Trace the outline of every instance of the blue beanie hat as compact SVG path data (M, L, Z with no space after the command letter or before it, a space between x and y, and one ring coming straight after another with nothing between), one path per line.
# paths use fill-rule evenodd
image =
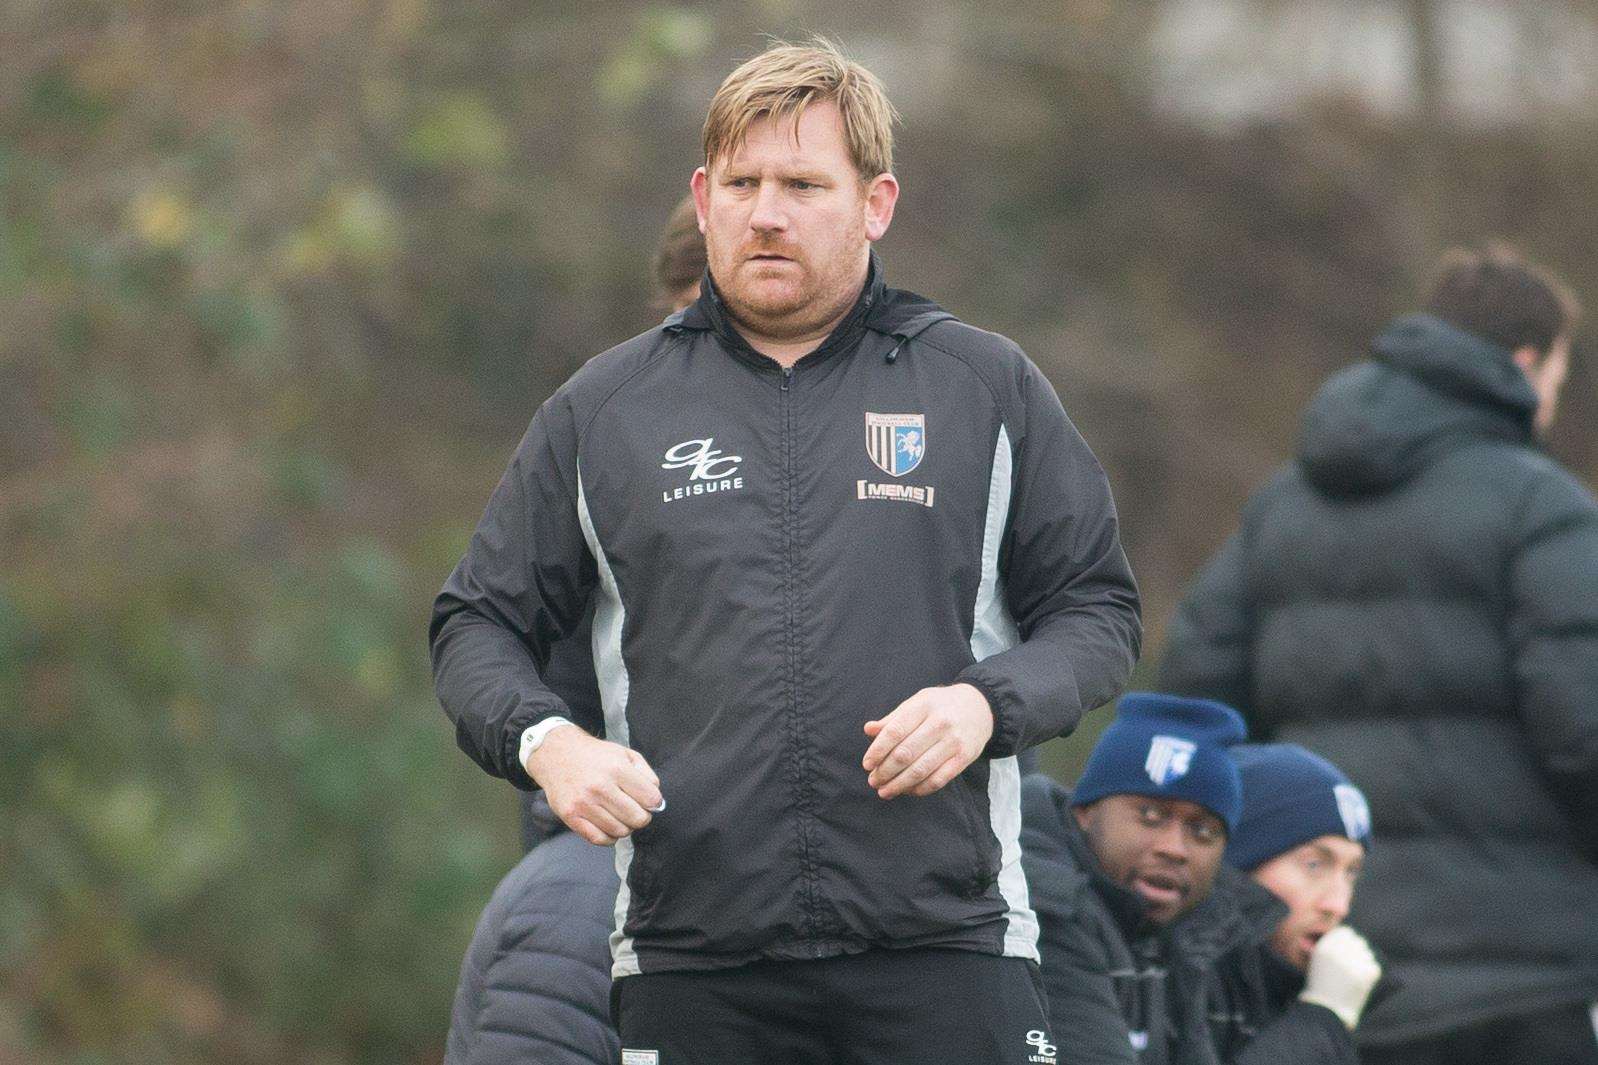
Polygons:
M1106 728L1090 756L1073 793L1073 804L1082 806L1109 795L1126 794L1192 801L1217 814L1231 833L1242 810L1242 792L1236 767L1226 753L1226 747L1246 740L1246 726L1235 710L1215 701L1155 693L1131 693L1120 701L1116 719Z
M1324 835L1340 835L1370 848L1372 819L1364 796L1333 763L1295 744L1246 744L1232 748L1231 755L1238 768L1243 788L1243 813L1235 831L1230 835L1225 860L1234 867L1247 871L1299 845Z

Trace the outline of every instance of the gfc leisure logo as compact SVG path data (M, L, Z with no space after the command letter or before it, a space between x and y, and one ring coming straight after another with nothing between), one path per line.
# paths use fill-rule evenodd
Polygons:
M1027 1060L1038 1065L1057 1065L1057 1045L1049 1041L1046 1031L1035 1029L1027 1032L1026 1037L1026 1043L1033 1049L1034 1053L1030 1054Z
M737 474L743 456L724 454L722 450L713 447L713 438L687 440L668 449L665 453L662 468L668 470L691 468L688 484L671 489L662 489L663 502L669 502L716 493L743 489L743 478Z

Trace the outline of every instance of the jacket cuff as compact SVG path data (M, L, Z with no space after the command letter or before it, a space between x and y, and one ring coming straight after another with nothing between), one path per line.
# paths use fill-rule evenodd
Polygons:
M980 757L987 759L1003 758L1019 753L1021 736L1021 716L1018 698L1009 684L997 678L977 672L974 665L960 674L954 682L968 684L977 689L987 701L994 723L993 732Z
M558 717L569 719L569 710L562 706L530 709L512 715L505 727L502 740L502 757L505 779L521 791L537 792L542 790L526 771L520 756L523 735L527 729L547 719Z

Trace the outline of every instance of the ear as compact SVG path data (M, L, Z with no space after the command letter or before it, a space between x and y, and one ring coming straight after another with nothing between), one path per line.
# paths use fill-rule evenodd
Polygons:
M1086 806L1076 806L1072 807L1072 812L1079 828L1085 832L1088 828L1091 820L1091 811L1094 804L1089 804Z
M865 205L866 234L869 240L875 242L884 236L890 225L899 191L899 185L893 174L884 172L872 179L866 190Z
M702 235L705 231L708 207L709 187L708 175L705 167L701 166L694 171L690 181L690 188L695 204L698 227Z

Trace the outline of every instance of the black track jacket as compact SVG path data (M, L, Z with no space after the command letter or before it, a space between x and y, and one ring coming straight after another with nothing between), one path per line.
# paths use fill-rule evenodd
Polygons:
M1083 712L1118 695L1137 656L1142 627L1106 478L1043 375L1010 340L966 326L924 298L884 288L875 256L859 301L826 342L787 371L752 349L730 325L708 276L699 302L585 365L534 416L461 561L434 604L430 634L437 691L463 749L490 773L533 787L517 758L523 729L566 708L539 676L551 641L572 630L594 595L593 647L608 738L639 750L658 774L669 808L616 847L623 884L612 943L615 974L735 966L760 958L819 958L877 947L942 946L1035 958L1037 930L1019 860L1019 750L1073 730ZM934 795L881 801L866 782L863 727L921 688L958 682L974 684L992 705L996 728L984 757Z

